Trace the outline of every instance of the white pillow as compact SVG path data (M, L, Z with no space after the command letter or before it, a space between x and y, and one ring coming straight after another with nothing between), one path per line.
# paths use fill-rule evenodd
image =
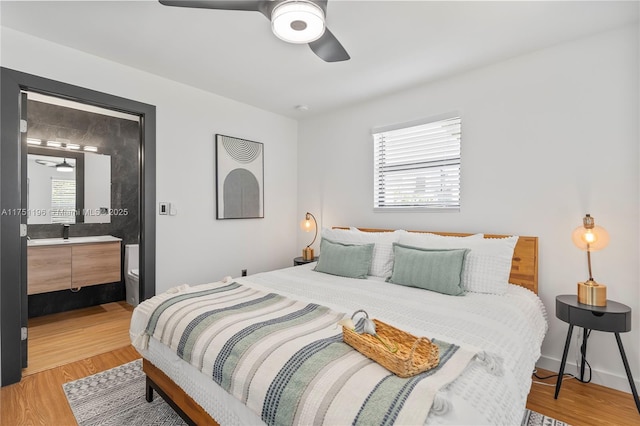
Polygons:
M353 244L367 244L374 243L373 256L369 271L369 275L386 278L391 276L393 265L393 243L399 241L399 232L364 232L354 228L348 230L323 228L322 231L322 237L335 242Z
M457 238L453 237L437 238L438 236L413 233L402 233L398 243L417 247L438 249L447 248L466 248L470 250L465 259L462 275L462 288L467 291L483 293L503 294L507 291L514 248L518 240L518 236L512 236L504 238L477 238L481 234L477 234L467 237Z
M479 240L484 239L484 234L480 233L467 236L447 236L424 232L411 232L402 230L397 231L400 236L400 243L411 245L411 243L415 242L415 244L427 244L435 241L442 245L433 248L459 248L460 241ZM450 244L450 247L446 246Z

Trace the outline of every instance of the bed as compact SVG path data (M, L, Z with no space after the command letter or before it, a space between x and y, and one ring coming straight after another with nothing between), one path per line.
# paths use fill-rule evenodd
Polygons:
M192 424L383 424L519 424L523 416L533 370L547 327L545 310L537 295L537 238L500 235L433 233L347 228L323 230L320 262L197 286L181 285L142 303L134 310L130 330L132 342L143 357L143 368L147 376L147 400L156 391ZM417 336L424 336L455 348L467 356L455 375L442 373L443 382L434 388L430 381L439 379L420 379L412 393L403 394L406 384L398 384L403 391L380 392L381 383L395 383L393 375L371 361L353 380L345 378L356 363L364 365L354 350L341 352L340 360L348 358L352 364L338 367L333 360L307 374L314 377L301 378L292 373L287 376L287 386L274 387L285 369L300 352L287 338L266 351L266 336L244 344L242 353L233 355L239 336L256 335L246 331L256 324L271 324L270 320L258 321L253 310L223 321L215 333L206 337L184 338L193 328L194 320L207 303L197 298L205 297L219 304L224 299L240 303L244 294L263 305L260 309L283 316L321 307L323 323L333 325L316 332L322 340L333 339L330 347L336 348L337 319L364 308L371 317L382 320ZM461 269L458 274L463 292L446 294L448 290L429 291L413 283L396 283L403 278L400 268L412 259L420 259L419 269L430 262L434 255L452 257L464 251ZM332 255L345 259L344 250L363 252L365 245L372 253L365 278L315 271L326 267ZM188 307L195 310L191 317L178 320L176 312L184 312ZM362 383L366 399L350 387ZM298 392L296 403L289 403L286 395ZM341 379L321 376L319 372L331 371ZM259 384L262 375L270 375L268 386ZM225 368L241 378L222 377ZM284 330L275 330L272 339L283 338ZM161 323L171 331L156 331ZM274 388L279 389L280 400L274 399ZM297 333L310 340L313 333ZM402 402L388 402L402 394ZM266 353L277 352L270 358L260 358ZM497 271L507 274L495 281ZM211 353L215 362L203 361ZM316 325L300 325L304 331ZM189 352L191 361L185 361L185 352ZM186 331L176 331L179 323ZM481 275L492 280L475 279ZM203 341L212 342L206 348ZM368 390L366 380L372 381Z

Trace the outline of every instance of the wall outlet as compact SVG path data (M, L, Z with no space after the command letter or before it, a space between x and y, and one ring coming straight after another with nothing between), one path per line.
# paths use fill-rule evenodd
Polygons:
M247 269L242 269L241 272L241 276L245 277L246 275L247 277Z

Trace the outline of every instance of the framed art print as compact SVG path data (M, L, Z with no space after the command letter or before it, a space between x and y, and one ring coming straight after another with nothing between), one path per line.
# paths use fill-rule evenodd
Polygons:
M216 185L217 189L216 200L217 219L231 219L264 218L264 173L263 144L233 137L216 134Z

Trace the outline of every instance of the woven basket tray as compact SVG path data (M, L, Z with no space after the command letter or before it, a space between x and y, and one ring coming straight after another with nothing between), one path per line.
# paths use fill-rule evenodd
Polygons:
M426 337L419 338L376 319L372 319L376 326L376 334L391 347L396 346L397 350L394 354L372 334L360 334L353 330L343 326L343 341L361 353L384 367L398 376L404 378L413 376L438 366L439 362L439 348Z

